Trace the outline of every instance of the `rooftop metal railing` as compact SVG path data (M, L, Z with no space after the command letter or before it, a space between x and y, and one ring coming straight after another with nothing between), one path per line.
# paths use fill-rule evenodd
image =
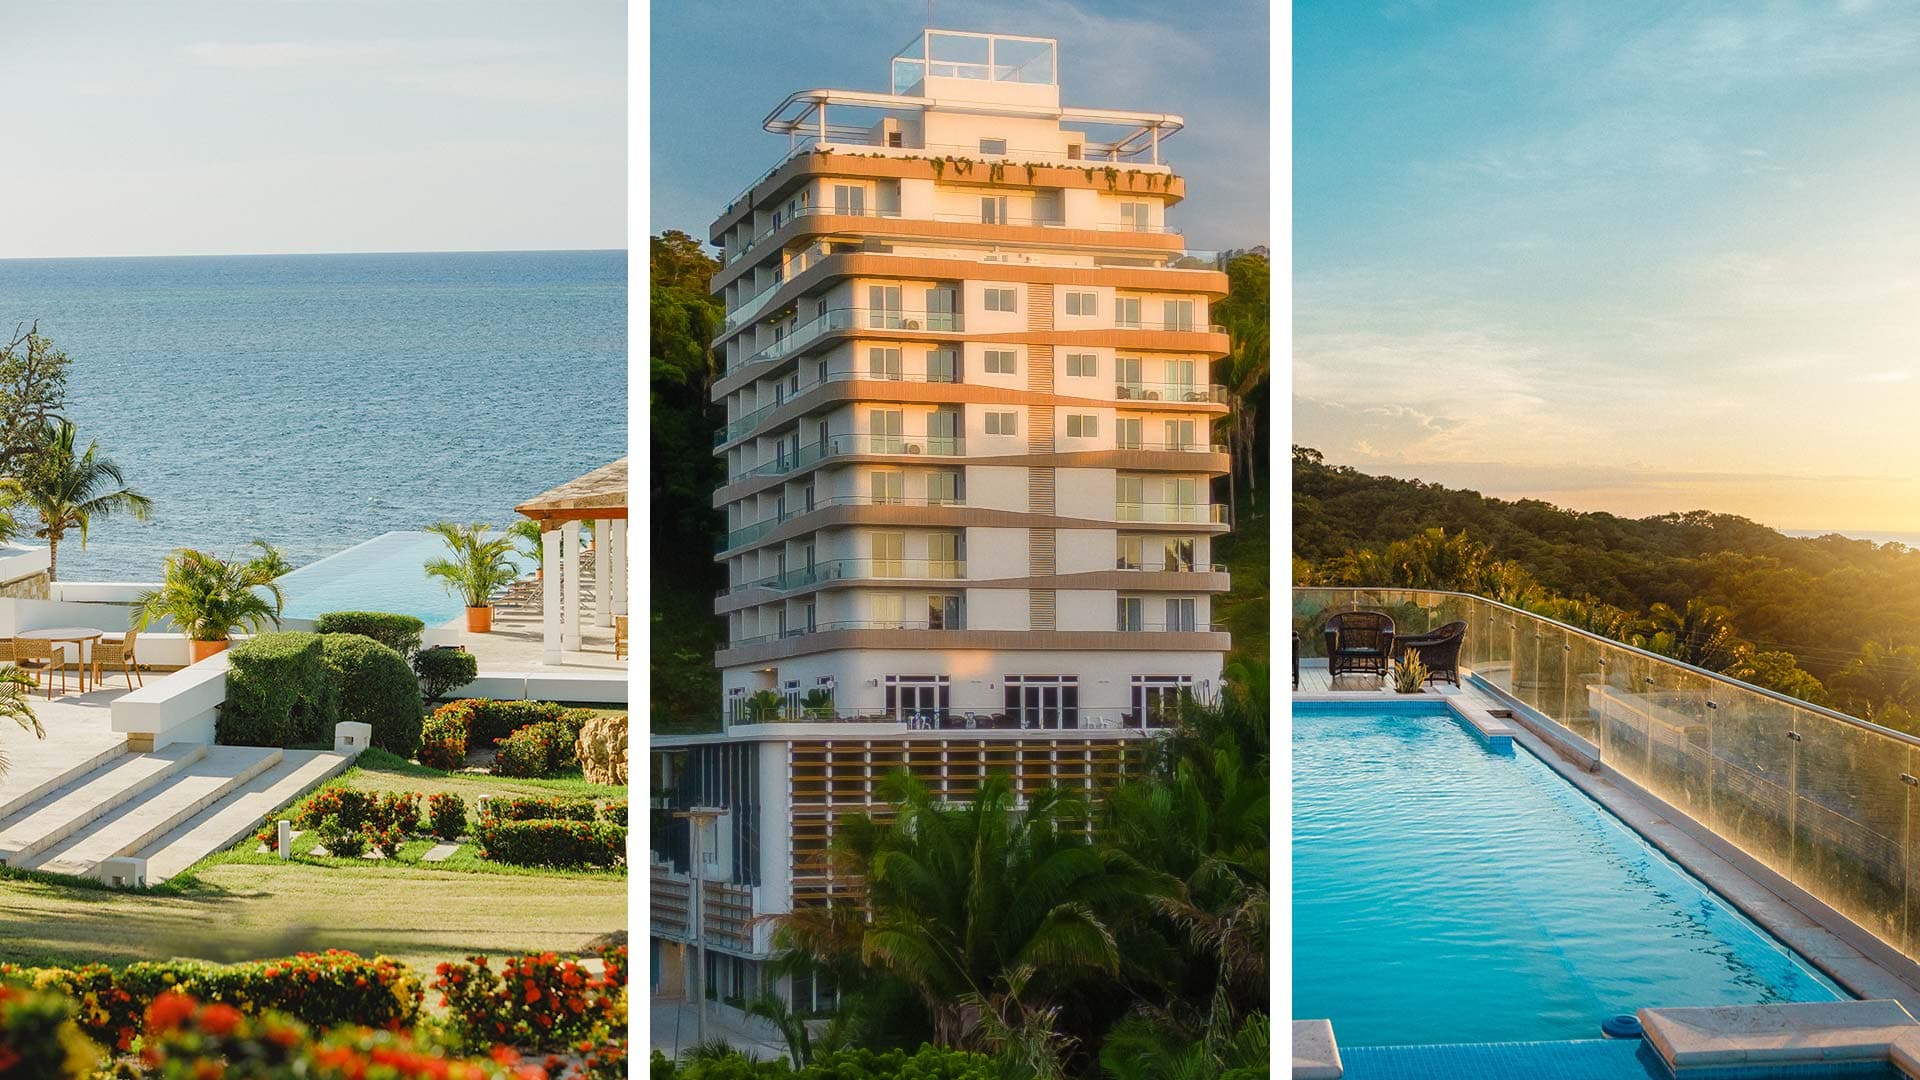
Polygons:
M1304 587L1293 589L1293 621L1304 659L1324 655L1322 632L1328 614L1352 610L1384 611L1401 634L1421 632L1460 620L1468 625L1460 664L1479 679L1565 729L1603 763L1910 957L1920 958L1920 896L1920 738L1698 668L1479 596L1429 590Z

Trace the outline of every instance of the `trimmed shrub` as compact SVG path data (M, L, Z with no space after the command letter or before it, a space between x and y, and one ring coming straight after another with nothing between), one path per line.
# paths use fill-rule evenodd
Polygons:
M483 819L519 821L546 819L557 819L590 822L595 820L597 815L593 800L584 798L527 796L514 798L494 798L487 801Z
M219 708L215 738L222 744L284 747L317 742L331 743L331 730L339 715L335 685L325 664L322 636L303 632L275 632L261 635L231 647L225 701Z
M628 716L623 714L590 715L579 731L574 751L586 780L593 783L613 785L628 784Z
M421 803L424 797L421 792L388 792L376 794L367 816L367 824L376 830L399 829L405 834L419 831L421 818Z
M466 830L467 819L465 802L459 795L442 791L431 796L429 800L430 827L433 834L441 839L450 841L458 839Z
M370 819L375 801L375 793L348 787L326 787L315 792L302 802L289 817L295 827L305 829L316 828L328 818L335 818L341 827L356 831Z
M599 810L599 818L624 827L628 825L628 816L629 804L628 800L622 799L606 803Z
M575 733L565 722L556 720L539 722L517 729L499 743L491 771L496 775L521 778L551 777L577 766L578 762L574 755Z
M463 649L437 648L417 652L412 659L412 667L422 686L423 696L429 701L441 699L450 692L471 683L477 676L477 657Z
M338 633L321 635L322 656L338 697L338 714L340 721L369 723L372 744L404 758L412 757L420 746L423 714L419 683L400 653L362 634Z
M627 946L612 946L600 951L605 970L598 974L572 959L562 959L552 952L504 958L497 973L485 957L477 956L462 964L440 963L431 987L441 992L441 1005L448 1010L451 1025L469 1045L505 1044L545 1051L561 1051L618 1029L623 1021L623 997L627 981Z
M560 868L617 866L624 860L627 829L609 822L548 819L512 820L488 815L477 824L474 834L483 858L516 865Z
M322 614L315 622L316 631L323 635L342 633L357 634L371 638L401 654L403 658L411 656L420 650L424 622L412 616L392 613L360 611L342 611Z
M421 744L416 756L420 764L433 768L451 771L461 768L466 759L468 740L468 724L465 715L451 714L443 707L428 715L423 722Z
M357 858L364 854L369 842L370 833L375 829L371 822L362 822L358 828L349 828L333 816L321 821L315 830L319 844L325 848L328 855L339 858Z

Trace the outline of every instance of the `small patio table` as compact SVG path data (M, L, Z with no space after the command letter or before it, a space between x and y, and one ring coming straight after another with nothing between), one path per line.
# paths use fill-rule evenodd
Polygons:
M59 645L71 643L75 649L75 661L79 668L80 691L84 695L87 691L87 668L85 652L87 644L102 638L104 632L100 629L81 627L53 627L16 632L14 636L18 639L43 640ZM64 668L65 659L63 655L61 664Z

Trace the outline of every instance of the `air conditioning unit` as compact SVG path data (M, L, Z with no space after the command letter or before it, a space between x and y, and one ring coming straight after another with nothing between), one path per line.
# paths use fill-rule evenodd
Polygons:
M906 453L916 455L921 453L923 448L918 444L907 444L906 449Z
M921 329L921 323L917 320L906 320L903 327L908 330L912 330L916 331Z
M1143 395L1144 399L1149 400L1159 400L1160 396L1159 392L1155 391L1146 391Z

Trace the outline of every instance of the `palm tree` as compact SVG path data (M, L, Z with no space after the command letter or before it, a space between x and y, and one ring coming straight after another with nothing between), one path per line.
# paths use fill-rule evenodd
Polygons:
M12 719L24 730L31 732L37 738L45 738L45 731L31 705L30 694L35 682L31 676L11 665L0 666L0 718ZM4 752L0 752L0 776L4 776L11 763Z
M97 442L90 440L83 452L76 452L77 428L71 421L55 416L43 426L40 445L29 458L20 475L0 482L7 497L36 511L41 525L33 534L47 541L49 556L49 580L56 579L58 547L68 530L77 529L84 550L92 522L127 511L137 520L146 520L151 508L151 500L127 486L122 470L111 460L100 455Z
M261 553L244 562L223 560L211 553L181 548L166 559L162 587L142 594L136 602L133 625L141 631L160 619L169 619L195 643L224 643L234 631L244 629L257 633L268 623L277 624L285 603L285 592L275 579L283 572L287 562L278 550L258 539L252 543Z
M1742 644L1735 635L1729 610L1695 597L1678 609L1664 603L1656 603L1649 609L1648 622L1651 634L1644 647L1690 665L1714 672L1724 671L1739 659Z
M482 523L460 525L450 522L440 522L428 527L427 531L439 536L446 542L452 557L431 559L424 565L428 576L440 579L449 591L461 596L468 611L468 629L472 632L487 632L491 626L491 605L493 594L516 579L518 571L511 557L514 549L513 536L507 533L489 537L491 527Z
M797 921L783 924L789 944L839 951L819 957L825 965L857 958L862 967L894 978L910 987L931 1020L934 1043L955 1048L987 1047L1003 1029L995 1021L1050 1008L1087 979L1116 977L1123 963L1115 934L1116 918L1129 909L1141 910L1164 883L1088 840L1083 826L1092 812L1081 798L1056 789L1042 789L1020 806L1009 777L997 773L985 779L969 804L946 803L903 768L880 780L879 791L894 811L886 824L859 813L841 819L831 851L842 870L865 879L871 918L863 927L836 924L833 934Z
M543 532L539 522L529 519L523 518L511 523L506 532L522 545L521 551L537 566L544 566Z
M1259 413L1268 391L1270 371L1269 260L1259 255L1242 255L1231 260L1225 268L1230 282L1229 296L1211 308L1213 316L1226 328L1229 339L1229 354L1220 362L1219 375L1230 410L1224 419L1232 462L1228 475L1231 499L1237 505L1236 472L1244 470L1250 490L1257 490Z

